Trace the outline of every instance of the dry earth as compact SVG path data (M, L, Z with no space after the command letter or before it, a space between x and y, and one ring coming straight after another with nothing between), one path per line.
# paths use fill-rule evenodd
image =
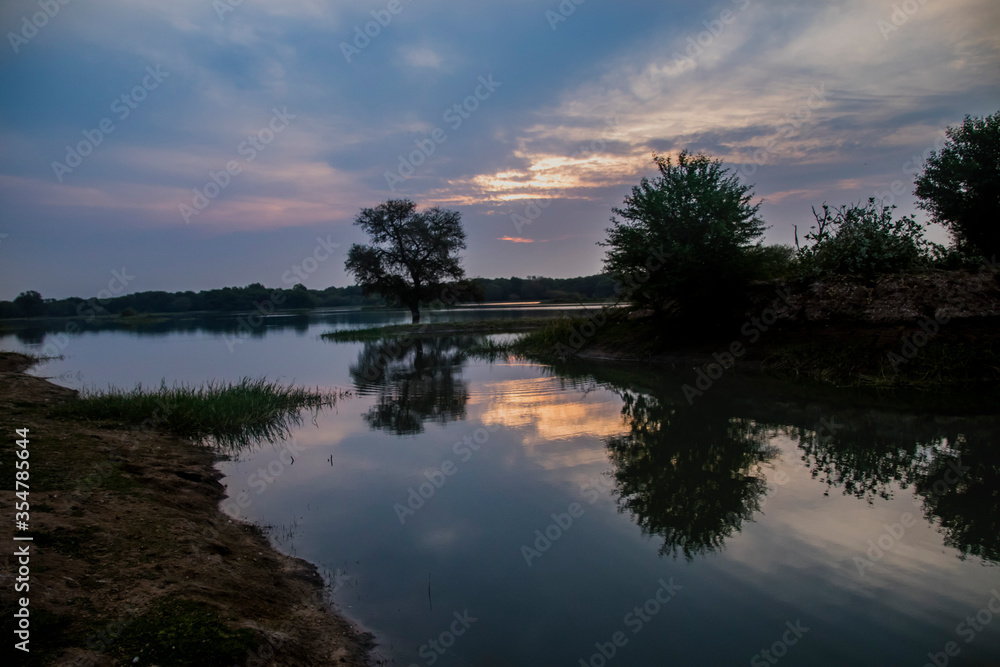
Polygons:
M16 597L30 597L31 654L18 656L20 664L99 666L131 663L144 642L155 640L158 619L179 624L180 633L214 627L221 638L244 628L253 650L232 663L255 665L366 665L372 640L323 604L323 582L311 564L276 553L259 529L231 520L217 508L224 495L211 451L170 434L69 422L53 414L53 405L74 400L76 392L22 373L30 364L28 357L0 352L0 426L4 435L0 485L4 519L13 521L15 428L30 428L30 502L31 568L29 593L12 594L17 564L10 547L0 561L4 634L9 640ZM142 658L134 664L192 664L211 650L206 646L156 662ZM199 613L189 618L167 614L176 601L192 601Z

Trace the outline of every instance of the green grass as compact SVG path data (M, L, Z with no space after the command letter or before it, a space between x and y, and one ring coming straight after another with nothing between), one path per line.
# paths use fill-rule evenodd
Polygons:
M130 390L111 387L104 390L85 389L78 399L58 406L57 410L68 417L97 421L111 421L133 427L167 430L182 436L200 439L211 438L221 445L237 447L264 440L272 440L288 434L291 425L300 423L299 412L305 408L316 410L333 405L348 393L315 390L283 385L263 379L244 378L235 383L210 382L200 387L181 385L169 387L164 383L157 389L144 388L141 384Z
M364 342L399 336L426 336L460 334L472 334L511 333L529 331L541 328L558 319L553 317L537 318L500 318L489 320L393 325L352 330L335 331L322 334L321 338L341 342Z
M255 649L260 643L255 633L247 628L233 629L225 624L216 610L203 602L173 597L159 599L151 609L125 626L110 648L123 664L130 664L138 657L138 664L145 665L155 664L164 667L215 667L219 665L243 664L246 654Z

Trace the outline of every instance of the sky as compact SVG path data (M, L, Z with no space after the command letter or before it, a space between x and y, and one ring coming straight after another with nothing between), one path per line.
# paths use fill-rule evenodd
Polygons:
M460 211L468 238L463 264L468 276L580 276L600 272L611 212L641 179L657 173L651 156L700 151L724 161L761 198L767 243L791 243L813 223L811 208L882 198L925 221L912 196L913 180L946 127L1000 110L1000 4L993 0L728 0L705 2L578 0L375 0L348 3L304 0L4 0L0 14L0 300L32 288L51 298L153 290L196 290L260 282L270 287L350 285L343 263L350 245L366 240L353 221L359 210L395 197ZM931 227L930 238L945 242L944 230Z

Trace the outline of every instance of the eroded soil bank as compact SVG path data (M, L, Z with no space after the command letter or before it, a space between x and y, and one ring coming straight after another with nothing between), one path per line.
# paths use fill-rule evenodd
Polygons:
M9 525L5 529L8 545L0 562L4 640L11 643L20 597L29 598L30 654L4 648L5 655L17 654L18 664L43 665L366 665L372 640L324 605L322 581L312 564L276 553L258 527L233 522L217 508L224 495L210 450L164 432L73 422L57 416L54 406L75 399L76 392L23 373L31 360L21 355L0 352L0 423L4 440L0 456L0 496ZM16 429L29 429L29 530L15 531L14 520ZM14 592L19 565L12 546L30 545L29 591ZM13 534L33 536L32 542L12 542Z

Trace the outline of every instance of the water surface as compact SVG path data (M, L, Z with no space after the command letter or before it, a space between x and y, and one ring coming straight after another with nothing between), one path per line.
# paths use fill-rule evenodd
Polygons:
M279 548L318 564L330 582L332 601L380 638L379 654L395 665L768 665L899 665L1000 663L1000 502L999 421L988 397L905 396L838 391L744 376L727 377L690 406L679 390L690 374L634 367L578 364L554 368L516 359L490 362L465 355L469 337L441 337L400 345L324 342L317 334L336 328L405 321L405 313L341 312L271 319L248 335L240 334L233 317L143 328L89 331L62 339L64 358L35 370L68 386L198 381L256 376L353 391L353 396L296 429L289 441L261 444L221 464L229 494L226 510L269 525ZM0 339L2 348L40 350L61 334L43 330ZM470 310L461 317L512 315Z

